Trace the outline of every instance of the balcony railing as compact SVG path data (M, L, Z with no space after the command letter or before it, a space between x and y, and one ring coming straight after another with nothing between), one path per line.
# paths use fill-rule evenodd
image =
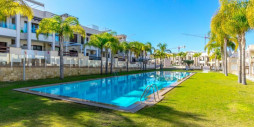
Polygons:
M9 47L0 46L0 53L8 53L9 51Z
M93 56L95 55L90 55L89 58L89 60L101 60L101 57Z
M78 53L76 52L63 52L63 56L77 57L78 57ZM59 57L60 56L60 52L58 52Z
M14 24L9 24L5 22L0 22L0 27L5 28L16 30L16 25Z

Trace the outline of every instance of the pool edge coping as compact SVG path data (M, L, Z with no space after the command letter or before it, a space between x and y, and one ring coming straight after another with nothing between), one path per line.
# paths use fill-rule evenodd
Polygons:
M155 101L151 101L154 100L152 97L153 94L149 95L149 99L147 101L143 102L136 102L140 104L134 104L129 107L134 107L130 109L124 109L118 106L111 105L109 104L99 103L87 100L82 101L78 101L83 99L79 99L70 97L65 97L56 95L44 94L36 92L30 91L28 89L44 87L60 85L79 82L95 80L104 78L117 77L121 76L125 76L126 75L112 76L99 78L83 80L70 82L66 82L53 84L43 85L38 86L21 88L14 89L12 90L24 93L36 95L53 99L61 100L69 102L73 102L79 104L87 105L90 106L94 106L109 109L120 111L127 112L135 113L140 110L147 106L152 106L158 103L164 99L164 95L171 91L172 90L177 86L181 84L185 81L197 73L193 72L190 72L190 75L186 77L180 81L173 84L159 91L159 100ZM132 75L131 73L130 75Z

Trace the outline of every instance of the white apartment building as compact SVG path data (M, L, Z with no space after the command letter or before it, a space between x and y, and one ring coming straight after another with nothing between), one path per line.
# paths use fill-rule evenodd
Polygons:
M59 46L59 38L57 34L54 34L47 36L43 34L40 34L38 40L36 37L36 30L38 29L40 21L44 18L48 18L57 15L51 12L39 10L37 9L33 9L34 16L32 20L30 21L25 17L21 15L17 15L15 16L9 17L4 21L0 21L0 53L6 53L12 51L17 50L21 51L21 54L25 52L27 54L32 56L35 54L41 53L43 56L43 52L47 52L49 54L58 56ZM96 48L92 46L85 46L83 45L89 41L91 35L101 33L106 31L100 31L95 25L91 28L84 26L83 27L87 33L85 38L78 34L74 34L74 39L68 39L64 41L64 56L78 56L78 54L84 54L84 56L89 56L90 59L97 59L101 56L100 49ZM43 7L45 5L37 2L33 4L38 4ZM71 15L63 14L62 17L68 17ZM105 54L102 55L105 57Z

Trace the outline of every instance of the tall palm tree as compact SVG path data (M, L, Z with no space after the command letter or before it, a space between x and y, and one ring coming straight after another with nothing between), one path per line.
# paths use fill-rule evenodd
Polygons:
M145 61L146 59L145 68L146 71L147 67L147 62L146 58L148 54L148 51L151 55L152 49L152 44L149 42L148 41L145 45Z
M213 41L214 40L216 35L216 41L220 46L221 49L220 49L223 59L222 57L223 67L223 71L226 77L227 75L228 77L227 64L227 47L228 41L230 36L224 32L223 26L224 27L225 27L225 23L229 20L227 14L228 16L228 12L224 11L223 6L224 8L225 3L223 0L221 3L221 7L220 9L212 19L211 24L211 37L214 37L209 41Z
M129 43L124 41L125 42L121 42L120 45L120 50L122 50L125 54L126 67L127 73L129 71L129 67L128 69L129 63L129 55L130 47Z
M142 69L142 64L140 58L139 60L140 56L141 55L143 55L141 53L143 52L143 48L144 48L142 43L138 42L139 41L136 41L128 43L130 44L130 48L131 52L133 52L136 58L140 63L140 69Z
M103 51L105 48L106 56L106 60L107 62L108 54L108 48L107 50L106 45L109 41L112 36L110 33L105 32L103 33L91 35L90 40L87 44L95 47L99 48L101 52L100 55L101 53L101 76L103 73L103 61L102 57L103 55ZM107 67L108 69L107 63L106 61L106 70L105 70L107 74Z
M139 43L139 47L141 54L141 61L142 63L141 68L143 71L145 67L144 66L144 60L145 48L146 48L145 44L144 44L140 42Z
M109 40L106 44L105 47L109 48L111 51L111 61L110 72L112 75L113 71L114 58L115 54L119 51L119 46L120 44L119 39L113 36L111 36L110 35Z
M155 61L155 69L157 69L157 58L159 58L159 55L157 50L159 49L155 49L154 47L152 48L153 50L152 56Z
M162 60L165 56L167 47L167 44L165 43L160 43L156 46L161 50L157 51L160 57L160 69L162 69Z
M228 12L227 14L230 18L225 24L224 31L231 35L237 35L238 37L239 42L240 60L240 68L239 75L241 75L241 80L238 81L245 85L247 84L246 79L245 60L245 56L246 42L245 35L250 29L250 28L247 17L247 9L249 2L250 1L242 1L236 0L232 0L223 5L226 6L221 10L224 12Z
M195 65L198 66L198 58L203 54L201 53L194 53L193 57L195 58Z
M180 52L176 55L180 57L180 65L182 65L182 59L183 61L185 57L186 59L187 53L188 52Z
M173 60L174 61L176 61L177 54L175 53L172 54ZM175 64L174 62L173 64Z
M86 33L82 26L79 23L78 19L74 17L69 17L65 19L64 19L60 16L55 16L51 18L45 18L39 23L39 27L36 31L37 40L39 35L39 34L43 33L47 35L54 33L58 33L59 37L60 53L60 78L63 79L64 77L64 69L63 52L63 47L64 37L68 37L72 38L74 33L78 33L82 35L81 36L85 37Z
M30 21L33 17L33 12L31 8L23 1L25 0L1 0L0 3L0 20L5 20L6 17L13 16L19 14L20 14L24 16L28 17L28 18Z
M219 60L221 60L221 51L219 50L222 50L218 47L216 48L214 48L212 54L210 54L210 58L213 59L215 59L215 63L216 69L215 68L216 72L218 70L218 66L217 67L216 64L217 62L217 66L219 63Z

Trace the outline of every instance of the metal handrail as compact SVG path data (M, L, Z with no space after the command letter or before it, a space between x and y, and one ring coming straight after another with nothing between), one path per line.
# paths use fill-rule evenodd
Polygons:
M140 103L142 100L142 98L146 96L152 87L153 91L154 97L155 102L156 100L155 92L154 88L158 91L156 91L158 99L159 99L159 97L158 88L156 84L151 84L153 85L148 85L143 93L140 98Z

